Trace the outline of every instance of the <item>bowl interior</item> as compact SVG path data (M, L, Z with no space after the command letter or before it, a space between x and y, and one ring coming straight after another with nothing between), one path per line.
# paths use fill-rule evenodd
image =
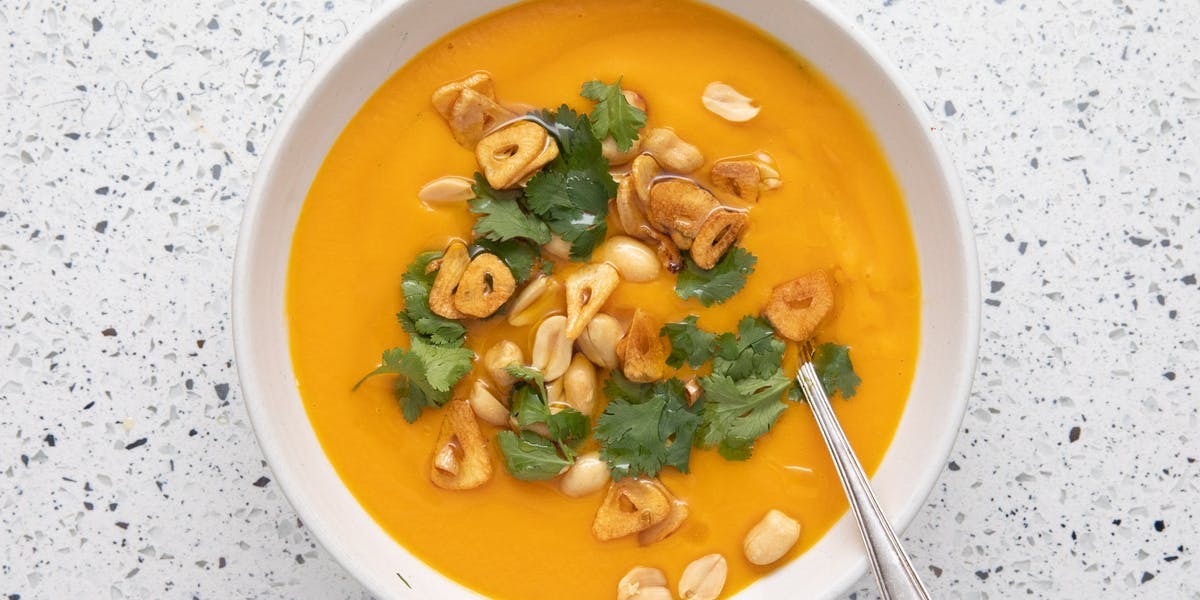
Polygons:
M405 598L479 598L408 554L373 521L343 485L322 450L307 417L292 371L285 314L285 284L292 234L308 188L337 136L375 89L413 55L454 28L509 3L505 0L448 3L435 0L405 0L380 9L315 75L283 121L262 163L244 217L235 264L233 309L237 363L248 409L260 443L282 489L302 518L331 553L377 596ZM899 529L909 524L943 468L964 412L977 348L979 305L976 259L966 210L950 165L930 137L923 106L898 80L898 74L843 20L820 2L789 0L712 0L712 4L753 23L782 41L824 73L860 110L878 138L902 190L914 230L923 290L919 359L908 403L891 445L872 481L882 506ZM737 595L744 599L789 597L803 581L806 597L825 598L843 591L865 571L866 561L855 525L847 514L809 552Z

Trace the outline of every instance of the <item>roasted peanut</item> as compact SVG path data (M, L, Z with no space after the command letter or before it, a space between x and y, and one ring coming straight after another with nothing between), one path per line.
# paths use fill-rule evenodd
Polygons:
M662 324L639 307L635 312L626 336L618 344L616 350L622 364L622 372L631 381L645 383L661 379L664 373L666 353L659 335Z
M615 267L606 263L585 265L568 275L565 283L566 293L566 335L569 340L576 340L588 324L616 289L621 279Z
M811 337L823 318L828 314L833 306L833 284L828 274L823 271L816 271L776 286L772 290L763 314L783 337L800 343Z
M569 260L570 256L571 244L556 234L552 234L550 241L541 247L544 252L552 257L562 260Z
M624 336L625 332L619 321L610 315L603 313L599 313L594 316L576 342L580 350L592 363L606 369L616 369L619 365L616 349L617 345Z
M715 163L710 171L710 179L713 189L720 193L737 198L745 203L753 203L757 201L759 196L761 180L761 173L757 164L747 160L726 160Z
M418 192L418 199L427 206L432 207L459 205L475 197L471 180L463 177L453 176L445 176L433 180L424 185Z
M661 271L659 259L649 247L633 238L625 236L612 236L603 242L597 250L595 261L600 262L607 262L616 268L622 280L638 283L651 281L657 278Z
M455 240L447 248L438 264L437 275L430 292L429 303L431 311L440 316L451 319L458 319L464 316L455 306L454 297L461 280L468 267L471 260L465 243Z
M753 119L759 112L761 108L753 105L753 100L739 92L731 86L722 82L714 81L707 85L701 98L703 105L711 112L731 122L743 122Z
M594 409L596 393L598 388L595 367L583 354L577 352L572 359L562 378L564 399L566 403L580 412L590 417Z
M628 89L623 89L622 93L628 103L638 109L644 112L648 111L647 103L644 97L639 92Z
M797 542L802 528L799 523L782 512L773 509L757 524L748 533L743 544L744 553L748 561L756 565L768 565L782 558Z
M562 295L562 285L558 280L548 276L540 276L528 283L512 300L509 304L507 320L510 325L519 326L528 326L551 312L563 310L564 306L564 299Z
M558 156L558 147L556 142L542 126L532 121L521 120L512 123L490 133L480 140L475 149L476 159L488 182L493 188L502 189L514 187L553 159Z
M680 499L671 497L671 508L666 518L660 522L638 533L638 541L640 545L649 545L667 538L680 528L690 514L690 510L686 502Z
M636 183L631 173L619 179L617 192L614 201L614 205L621 227L627 235L637 237L645 237L645 231L651 229L643 208L644 203L637 198L635 189Z
M700 168L704 162L704 156L697 147L682 140L674 131L664 128L655 128L647 131L642 145L643 149L651 154L663 167L681 174L690 173Z
M611 167L625 164L632 160L641 153L642 143L640 138L634 139L630 146L627 150L621 150L613 137L610 136L601 141L602 154Z
M680 600L716 600L723 589L728 575L728 565L726 560L721 554L710 554L697 559L689 564L684 570L679 582L678 589Z
M647 216L652 226L671 235L672 241L681 249L688 249L706 219L714 212L720 209L719 203L712 194L689 180L678 178L671 178L656 182L651 188Z
M546 383L547 399L546 399L549 410L552 414L557 413L566 408L572 408L565 399L565 395L563 382L561 378Z
M508 424L509 411L488 388L484 381L476 380L468 401L476 416L485 422L497 427L504 427Z
M515 379L505 369L512 364L520 365L524 364L524 355L519 346L510 340L502 340L491 347L484 355L484 366L494 382L502 389L506 390L515 383Z
M454 306L459 312L472 317L483 318L491 315L511 297L515 290L515 280L509 267L495 255L488 253L483 253L475 256L465 270L454 294Z
M440 432L435 445L430 477L434 484L444 489L459 490L475 488L489 480L492 475L492 465L477 422L472 409L465 400L455 400L448 403L442 410L444 414Z
M618 583L617 600L672 600L665 576L660 569L638 566L630 570Z
M666 518L670 510L670 503L665 493L652 481L627 477L610 485L606 498L598 511L593 524L593 534L599 541L606 541L633 534L646 529Z
M610 480L609 465L599 457L598 452L590 452L577 457L574 464L562 477L560 484L560 488L563 493L572 497L579 497L591 494L603 488Z
M740 239L749 223L748 215L743 212L723 209L712 212L702 225L692 241L691 250L691 256L701 269L712 269L730 247Z
M629 174L632 180L633 190L638 200L644 205L649 202L649 191L654 181L662 172L659 164L654 157L648 154L643 154L635 159L631 166Z
M566 333L567 318L561 315L555 315L544 320L539 326L536 332L532 352L532 366L540 370L546 381L552 381L558 379L566 370L570 363L572 354L571 350L572 346L571 340L567 338Z

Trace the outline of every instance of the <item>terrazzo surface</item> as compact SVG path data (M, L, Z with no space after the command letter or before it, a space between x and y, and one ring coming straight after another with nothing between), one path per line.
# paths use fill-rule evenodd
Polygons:
M0 1L0 61L4 82L0 114L0 303L0 590L7 598L361 598L368 595L314 540L273 483L245 414L233 364L228 297L238 221L260 157L285 109L321 59L377 6L344 0L255 3L28 2ZM1200 427L1196 395L1200 314L1200 145L1200 4L1189 2L849 1L836 4L896 62L927 107L958 168L973 214L984 296L982 344L975 385L959 440L933 493L904 538L935 598L1199 598ZM875 597L865 577L854 596Z

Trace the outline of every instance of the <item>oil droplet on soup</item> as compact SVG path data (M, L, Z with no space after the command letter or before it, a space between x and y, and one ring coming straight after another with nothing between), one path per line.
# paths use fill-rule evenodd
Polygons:
M649 127L670 126L711 159L766 151L773 158L784 184L752 206L749 230L740 243L760 259L745 288L726 303L708 309L676 297L671 278L620 286L607 306L641 307L667 323L697 313L707 331L733 331L742 316L759 314L772 287L809 271L827 268L838 279L837 303L817 335L850 346L862 385L854 399L833 404L868 473L878 466L899 421L915 367L920 293L915 250L900 192L871 133L853 107L809 65L753 27L716 10L684 1L647 3L630 0L569 0L520 4L455 31L419 54L384 83L346 127L312 184L295 233L289 270L287 305L292 356L303 402L324 450L347 487L379 524L410 552L449 577L489 597L512 599L611 599L620 578L635 564L661 568L673 586L689 561L714 552L729 559L725 598L810 548L848 508L835 473L807 407L793 403L745 462L727 462L714 451L696 450L687 476L668 468L659 476L674 494L688 501L691 514L678 532L653 546L639 546L635 536L601 543L590 532L603 492L574 499L559 492L556 481L532 483L515 480L504 471L491 426L483 425L497 474L484 486L470 491L445 491L430 483L429 470L442 416L429 411L413 425L404 421L387 377L378 377L351 394L353 384L378 362L380 349L408 345L394 315L402 307L399 278L414 255L444 248L451 238L470 239L474 216L462 209L425 207L417 198L422 186L442 176L469 176L478 169L473 154L456 143L429 101L434 88L480 69L492 74L501 98L538 107L556 107L565 102L586 113L592 104L578 95L581 81L616 81L643 94L649 105ZM741 555L744 535L771 509L781 509L803 525L799 543L773 567L754 567ZM716 79L752 97L762 111L750 121L731 124L705 109L699 96ZM529 329L513 327L501 317L469 324L469 344L480 354L497 342L511 338L530 357ZM475 375L466 376L455 395L466 398Z

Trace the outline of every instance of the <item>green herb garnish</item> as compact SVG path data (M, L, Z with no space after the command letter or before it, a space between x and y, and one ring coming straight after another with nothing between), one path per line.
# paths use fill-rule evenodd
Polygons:
M706 307L726 301L743 288L749 275L753 272L757 259L754 255L742 248L736 247L729 250L711 270L705 270L698 267L690 256L686 257L685 268L678 273L675 289L677 295L684 299L695 297Z
M476 221L472 229L479 235L487 239L499 242L523 238L540 245L550 242L550 232L546 224L536 217L525 212L518 200L521 196L521 190L496 190L489 185L482 174L476 173L472 189L477 196L467 203L471 212L482 215Z
M484 238L479 238L474 241L469 249L469 253L473 257L481 252L487 252L495 255L507 265L512 273L516 282L521 283L529 279L532 274L535 265L540 259L539 250L523 239L515 239L499 242Z
M412 337L409 350L393 348L383 352L380 366L363 377L353 388L357 389L367 378L382 374L395 374L400 376L395 388L396 397L401 403L404 416L410 423L415 421L425 407L440 407L451 398L451 389L471 370L474 352L468 348L433 345L424 341L419 337Z
M730 460L744 460L750 457L755 440L769 430L787 406L781 401L782 394L791 385L792 380L781 372L769 378L752 377L736 381L728 376L716 375L700 378L705 393L703 443L707 447L716 446L723 457Z
M673 368L680 368L685 362L695 369L713 357L715 335L697 327L698 316L694 315L689 315L682 322L668 323L661 329L660 334L668 338L671 345L671 352L665 362Z
M616 480L631 476L655 477L664 466L672 466L684 473L688 472L693 436L701 421L697 408L689 407L682 382L674 379L647 384L631 383L618 372L614 372L605 388L610 401L597 422L596 437L601 443L600 455L610 466L612 477Z
M862 379L855 372L849 354L850 347L831 343L823 343L814 353L812 361L826 394L831 397L838 392L845 399L849 399L855 396Z
M582 85L581 95L597 103L591 114L592 129L596 138L602 140L611 135L616 143L619 150L623 152L628 151L638 136L638 131L646 124L646 112L630 104L622 92L620 77L616 83L609 85L597 80L587 82Z
M546 480L556 476L565 468L572 464L573 456L569 459L561 457L558 446L551 441L531 432L524 431L519 434L506 430L498 433L498 443L505 460L506 468L515 478L526 481Z

